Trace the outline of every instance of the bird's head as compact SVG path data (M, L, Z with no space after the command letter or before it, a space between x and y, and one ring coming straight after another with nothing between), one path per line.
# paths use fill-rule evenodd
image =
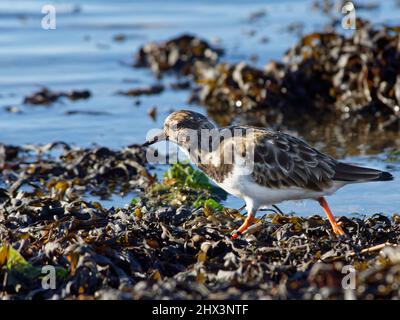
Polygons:
M163 128L163 132L157 135L151 140L146 142L143 146L147 146L160 141L169 140L181 146L186 147L190 141L194 141L193 134L197 136L202 129L206 129L211 130L217 127L211 122L203 115L199 113L187 110L181 110L172 113L165 119Z

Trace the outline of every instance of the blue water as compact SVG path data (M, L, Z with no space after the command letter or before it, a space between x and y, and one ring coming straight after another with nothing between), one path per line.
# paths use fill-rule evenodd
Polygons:
M192 33L218 44L226 50L225 61L236 62L244 60L260 68L272 59L280 60L285 51L297 41L298 35L285 31L285 26L299 22L304 24L303 32L320 31L329 19L320 12L312 10L311 1L263 1L259 0L243 1L107 1L103 0L51 1L57 8L56 30L45 30L41 28L42 8L48 1L23 1L1 0L0 8L0 142L9 144L44 143L59 140L81 146L96 144L115 148L143 141L149 129L161 127L163 120L171 111L184 107L205 113L200 106L186 104L189 92L167 90L159 95L136 98L120 96L115 92L158 82L149 70L131 68L133 54L143 43L167 39L183 33ZM369 214L382 210L389 214L400 209L399 181L392 182L349 186L331 197L333 211L344 215L356 211ZM50 107L20 105L24 96L38 90L41 86L47 86L53 90L89 89L93 95L91 99L72 102L65 100ZM381 1L381 7L377 10L357 13L378 23L397 23L400 11L393 1ZM320 212L318 206L308 201L301 203L283 204L282 209L306 214ZM384 169L385 163L364 157L351 160ZM248 18L251 12L265 10L267 15L251 23ZM96 116L84 114L66 115L67 111L98 111L106 114ZM117 197L105 205L122 205L130 199ZM5 106L18 106L22 114L7 113ZM147 115L148 109L157 106L157 117L154 121ZM127 35L127 40L123 42L114 42L113 37L120 34ZM240 201L229 197L228 205L233 207L242 205ZM254 63L250 58L255 53L260 58ZM163 83L168 84L174 78L164 78ZM260 41L265 37L269 38L267 43ZM140 99L140 106L134 103ZM393 173L400 179L398 172Z

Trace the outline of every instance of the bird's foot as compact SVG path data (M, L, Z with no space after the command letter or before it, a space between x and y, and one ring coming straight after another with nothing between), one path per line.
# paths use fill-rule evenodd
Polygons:
M345 233L341 227L340 224L335 224L337 225L332 225L333 231L336 235L342 236L346 234Z
M237 238L241 236L242 234L239 230L235 230L231 233L231 237L230 239L232 240Z
M336 219L332 220L334 221L330 221L333 232L338 236L344 236L345 234L344 230L342 228L343 222L339 221L336 221Z
M231 236L231 240L238 238L246 229L250 226L253 219L253 217L252 215L247 217L242 225L236 230L232 232Z

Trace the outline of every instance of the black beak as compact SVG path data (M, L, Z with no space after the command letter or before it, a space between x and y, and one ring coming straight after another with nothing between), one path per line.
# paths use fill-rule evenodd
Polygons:
M143 144L142 143L142 147L147 147L157 142L163 141L168 139L164 133L160 133L152 138L151 140L147 141Z

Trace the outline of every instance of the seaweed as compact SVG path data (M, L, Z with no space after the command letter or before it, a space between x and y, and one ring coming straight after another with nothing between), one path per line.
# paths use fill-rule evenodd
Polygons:
M3 180L9 184L9 190L15 195L22 186L30 186L37 190L45 189L58 199L76 199L85 192L99 196L104 199L109 197L116 192L124 194L132 190L152 183L153 179L145 167L145 150L134 145L117 152L105 147L89 149L74 148L63 142L56 142L41 146L29 146L17 147L0 145L0 167ZM56 148L61 149L61 153L56 155Z
M230 233L241 225L245 218L237 209L224 207L216 189L205 176L187 163L173 164L159 183L147 172L143 180L138 172L128 177L140 187L134 199L122 208L105 208L98 202L85 200L85 195L90 192L100 193L105 183L117 186L126 178L120 180L102 167L115 167L115 161L120 160L126 166L133 163L141 169L146 167L142 148L135 146L115 151L105 148L81 149L60 143L41 146L2 146L0 153L3 163L0 173L5 188L0 189L0 279L0 295L5 299L285 299L342 299L351 297L357 299L398 298L400 223L399 215L387 216L379 213L367 218L353 217L339 217L347 236L339 239L333 234L329 222L319 216L299 217L278 213L269 213L256 218L253 225L238 239L230 240ZM57 272L55 289L43 288L43 266L54 266ZM350 290L343 286L344 271L350 266L356 272L356 287ZM78 191L71 181L78 177L85 180L85 188ZM45 182L54 180L58 181L49 188ZM73 198L68 191L71 185L76 194ZM62 147L59 156L54 155L56 147ZM115 193L117 188L108 191Z
M352 115L384 115L387 121L386 126L394 125L398 119L400 102L397 96L398 76L400 70L398 46L399 34L399 27L383 27L375 30L370 23L359 19L354 33L349 38L333 32L307 34L286 53L282 63L270 61L263 70L249 66L242 62L234 65L224 63L214 66L198 62L194 73L199 89L194 91L191 101L200 102L214 112L230 111L234 113L256 110L276 110L287 116L304 112L317 114L321 111L334 114L346 113Z
M187 47L181 44L179 37L170 40L172 46L182 46L182 50L176 50L176 59L182 63L174 67L166 63L165 68L161 67L160 59L153 58L152 54L141 52L142 60L141 66L156 69L158 75L172 72L193 83L188 102L205 106L210 116L221 126L240 123L248 125L273 127L278 130L293 130L311 142L327 140L331 142L332 136L337 137L334 148L326 146L325 150L336 156L353 155L361 153L376 153L380 150L399 146L400 115L399 76L400 71L398 42L399 38L399 27L383 25L375 26L366 20L357 19L357 28L351 33L344 35L335 31L315 32L303 35L296 44L289 49L280 61L268 61L264 68L255 67L244 62L231 64L217 59L210 60L188 53L192 37L185 39ZM158 44L149 44L157 58L166 54L169 41ZM345 139L351 134L355 139Z
M392 150L388 152L387 151L386 158L385 157L384 161L392 163L399 162L400 162L400 150Z
M136 88L125 91L119 91L118 94L135 97L143 95L153 95L162 93L164 91L164 87L165 86L161 85L156 84L158 85L147 86L149 87Z
M90 91L86 90L79 91L77 90L72 90L68 92L58 92L52 91L47 88L43 88L36 92L31 95L24 98L23 104L30 105L44 105L48 106L60 100L60 98L65 97L72 101L83 99L87 99L91 97Z
M218 59L222 54L223 50L219 48L215 48L211 46L205 41L189 34L185 34L164 42L158 43L149 43L140 48L135 55L135 60L134 67L149 67L160 78L164 72L173 72L184 75L188 75L193 73L193 63L196 61L202 61L209 64L215 64Z

